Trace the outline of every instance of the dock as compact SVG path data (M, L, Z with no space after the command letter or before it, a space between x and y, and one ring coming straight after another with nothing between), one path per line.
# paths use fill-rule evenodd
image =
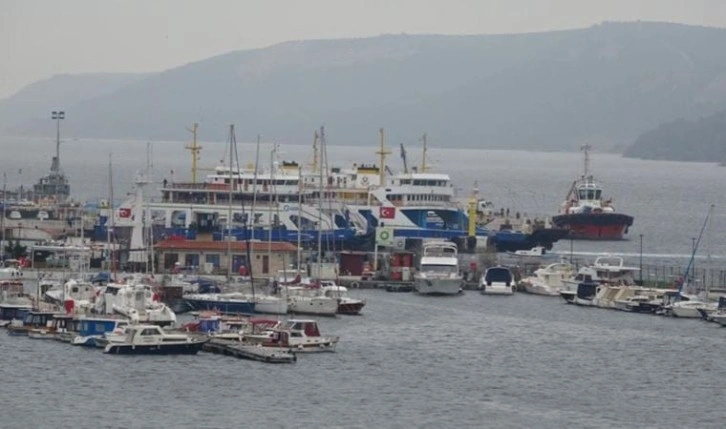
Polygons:
M297 359L296 354L286 349L242 344L238 341L221 339L212 339L203 345L202 350L208 352L231 356L238 358L258 361L268 363L295 363Z

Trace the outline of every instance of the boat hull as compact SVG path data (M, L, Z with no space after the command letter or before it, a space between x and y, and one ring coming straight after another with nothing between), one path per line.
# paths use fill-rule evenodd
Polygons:
M247 301L231 301L207 299L199 299L185 298L186 303L192 310L201 311L213 311L225 314L255 314L255 303Z
M359 315L366 303L360 300L359 302L339 302L337 312L338 314L347 315Z
M462 289L462 278L450 279L434 279L417 277L414 281L414 287L417 293L423 295L441 296L444 295L456 295L461 293Z
M557 226L565 229L569 231L568 238L577 239L600 240L622 240L630 227L633 223L633 217L631 216L619 213L579 213L575 214L570 214L554 216L551 221Z
M110 343L105 347L104 352L108 354L139 354L152 355L197 354L202 348L206 341L192 341L190 342L185 342L147 345L117 344Z

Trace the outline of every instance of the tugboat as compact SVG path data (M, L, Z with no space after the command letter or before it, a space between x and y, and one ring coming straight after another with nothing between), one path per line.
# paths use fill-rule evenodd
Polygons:
M581 149L584 153L584 175L573 183L562 206L561 214L553 217L552 222L557 226L569 230L569 238L576 239L605 240L622 240L633 222L633 217L622 213L616 213L611 199L602 199L602 188L589 173L589 145L583 145Z

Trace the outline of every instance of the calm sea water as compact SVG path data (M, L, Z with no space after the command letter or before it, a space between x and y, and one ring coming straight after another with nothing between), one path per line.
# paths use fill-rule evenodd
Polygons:
M2 427L7 429L35 427L118 428L183 427L206 428L239 427L270 428L339 427L343 428L478 427L515 428L594 428L723 427L723 381L726 377L726 331L713 324L568 306L555 299L534 296L486 297L474 292L452 298L432 298L375 291L355 291L369 301L364 316L320 320L322 332L342 337L336 354L301 355L295 365L274 366L203 353L196 356L158 357L118 357L61 343L0 335Z
M711 324L566 306L558 300L532 296L486 297L473 292L453 298L430 298L379 291L353 291L369 300L364 316L320 320L323 333L342 337L337 353L301 356L295 365L275 366L206 354L190 357L117 357L59 343L0 335L0 383L0 428L56 427L101 428L195 427L204 428L235 427L295 428L300 427L391 428L432 427L562 428L723 427L722 383L726 378L726 331ZM710 204L717 204L707 243L715 259L726 255L723 192L726 169L715 165L631 160L613 155L593 153L591 168L619 209L636 217L629 241L614 243L574 242L574 251L584 253L615 252L637 254L642 233L646 255L689 255L693 236L697 236ZM518 212L553 214L582 167L581 154L433 149L429 153L438 170L450 173L464 195L477 180L481 196ZM107 197L108 153L113 152L116 195L131 189L134 172L145 169L145 142L71 141L63 144L62 163L79 201ZM0 171L7 172L8 186L32 182L48 170L53 142L0 139L5 155L0 161ZM188 177L190 162L182 143L162 142L153 144L153 169L157 182L172 174ZM373 162L373 149L330 146L329 157L339 162ZM202 160L214 164L225 152L223 143L204 143ZM308 148L282 145L285 159L307 160ZM254 159L253 145L241 144L240 153L250 161ZM570 242L558 244L556 250L569 252ZM269 160L269 144L260 158Z

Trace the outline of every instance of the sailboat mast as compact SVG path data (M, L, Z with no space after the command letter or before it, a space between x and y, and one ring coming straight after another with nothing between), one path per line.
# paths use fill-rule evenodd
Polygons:
M319 187L318 210L318 222L317 265L317 278L320 279L322 272L322 220L323 198L323 187L324 175L322 161L322 149L325 145L324 127L320 126L320 148L318 152L320 164L319 169Z
M231 237L232 213L233 181L233 174L232 167L234 139L234 124L230 125L229 166L229 174L228 197L227 233L227 280L231 280L232 266L232 257L231 246L232 242Z
M259 160L260 142L261 138L258 133L256 141L256 149L254 169L252 191L253 189L253 197L250 215L247 220L247 223L252 225L252 238L254 238L255 228L255 212L257 196L257 190L258 172ZM251 272L252 260L252 255L254 252L250 249L248 256L248 260L246 264L248 272Z
M269 219L268 242L267 256L268 258L268 276L272 275L271 274L270 270L270 266L272 259L272 255L271 251L272 245L273 219L273 215L272 210L277 208L277 201L276 186L274 178L274 157L277 150L277 146L276 143L273 143L273 148L270 154L270 182L269 186L272 193L272 205L270 206ZM279 218L279 212L278 215Z
M298 210L297 233L297 274L300 274L301 254L301 239L302 217L302 190L303 182L302 171L302 167L298 166Z
M106 225L107 229L107 242L110 265L109 269L115 282L116 276L116 265L114 259L115 254L112 242L112 234L114 229L115 221L114 197L113 192L113 184L112 161L112 154L109 152L109 195L108 212L109 214Z

